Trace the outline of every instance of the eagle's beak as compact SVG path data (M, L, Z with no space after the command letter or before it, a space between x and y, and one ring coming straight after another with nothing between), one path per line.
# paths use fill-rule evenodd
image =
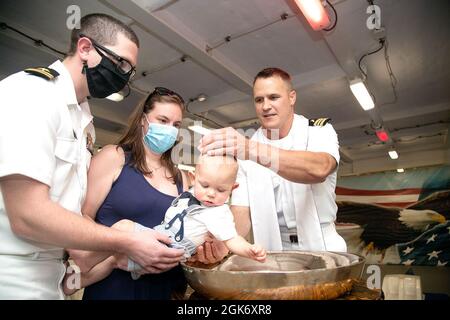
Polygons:
M432 215L432 220L437 222L441 224L441 223L445 223L446 222L446 218L442 215L437 213Z

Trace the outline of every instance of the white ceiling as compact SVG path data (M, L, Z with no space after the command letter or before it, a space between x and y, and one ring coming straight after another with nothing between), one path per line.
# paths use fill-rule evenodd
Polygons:
M449 16L450 2L446 0L374 0L381 9L381 22L386 31L389 60L397 81L396 90L399 99L393 104L394 97L384 57L383 50L365 58L363 62L368 74L367 83L376 100L376 111L364 112L353 96L348 85L349 79L362 76L356 64L362 55L379 47L376 37L366 26L368 2L363 0L332 0L338 15L337 27L331 32L314 32L291 0L100 0L1 0L0 5L0 21L46 43L62 52L68 49L70 31L66 26L68 5L76 4L80 7L82 15L95 12L108 13L129 24L138 34L141 44L137 76L131 85L134 89L129 97L120 103L94 99L90 102L95 121L99 145L115 142L126 124L128 117L140 99L156 86L164 86L179 92L187 101L201 94L209 96L206 102L190 102L189 109L225 126L240 128L255 128L255 114L251 96L253 76L264 67L273 66L282 68L291 73L298 96L296 111L308 117L330 117L339 135L342 159L339 174L344 175L450 163L449 129L450 125L450 21ZM0 29L0 79L29 66L49 64L59 56L8 29ZM392 147L378 141L371 126L372 119L379 121L390 132L394 146L400 156L396 161L390 160L386 152ZM196 118L186 113L185 127ZM288 14L287 20L279 19L284 12ZM231 36L231 42L224 41L226 36Z

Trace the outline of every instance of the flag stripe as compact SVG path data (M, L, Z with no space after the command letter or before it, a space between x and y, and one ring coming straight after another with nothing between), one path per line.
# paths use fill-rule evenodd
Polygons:
M362 203L383 203L406 202L415 202L418 200L419 194L412 194L410 195L401 195L385 196L379 195L381 196L375 196L377 195L372 196L346 195L337 195L336 198L337 201L350 201Z
M418 188L403 189L391 190L367 190L353 189L338 187L336 187L336 194L339 195L362 195L360 196L367 195L371 196L376 195L415 195L415 194L419 195L422 191L424 189Z

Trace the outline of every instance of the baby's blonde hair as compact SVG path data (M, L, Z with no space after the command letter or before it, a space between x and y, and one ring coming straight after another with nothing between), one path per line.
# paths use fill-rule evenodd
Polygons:
M238 170L238 165L237 161L235 157L230 155L222 155L210 156L206 154L202 154L198 159L198 162L196 166L198 170L199 165L200 166L205 165L210 165L221 166L221 170L228 169L229 171L230 176L232 176L235 182Z

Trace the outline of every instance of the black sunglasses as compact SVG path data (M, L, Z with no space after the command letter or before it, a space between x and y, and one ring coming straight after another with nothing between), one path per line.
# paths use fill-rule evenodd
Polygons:
M148 97L145 104L153 97L156 95L161 96L174 96L178 98L182 103L184 105L185 103L183 98L177 93L169 89L162 87L156 87L154 90Z
M115 53L109 49L101 45L94 40L89 37L85 36L84 34L80 34L80 39L81 37L89 39L93 45L94 49L103 57L106 55L99 50L100 49L106 53L113 58L116 62L115 64L119 72L124 75L130 75L130 79L134 76L136 72L136 68L132 66L132 65L127 59L123 58Z

